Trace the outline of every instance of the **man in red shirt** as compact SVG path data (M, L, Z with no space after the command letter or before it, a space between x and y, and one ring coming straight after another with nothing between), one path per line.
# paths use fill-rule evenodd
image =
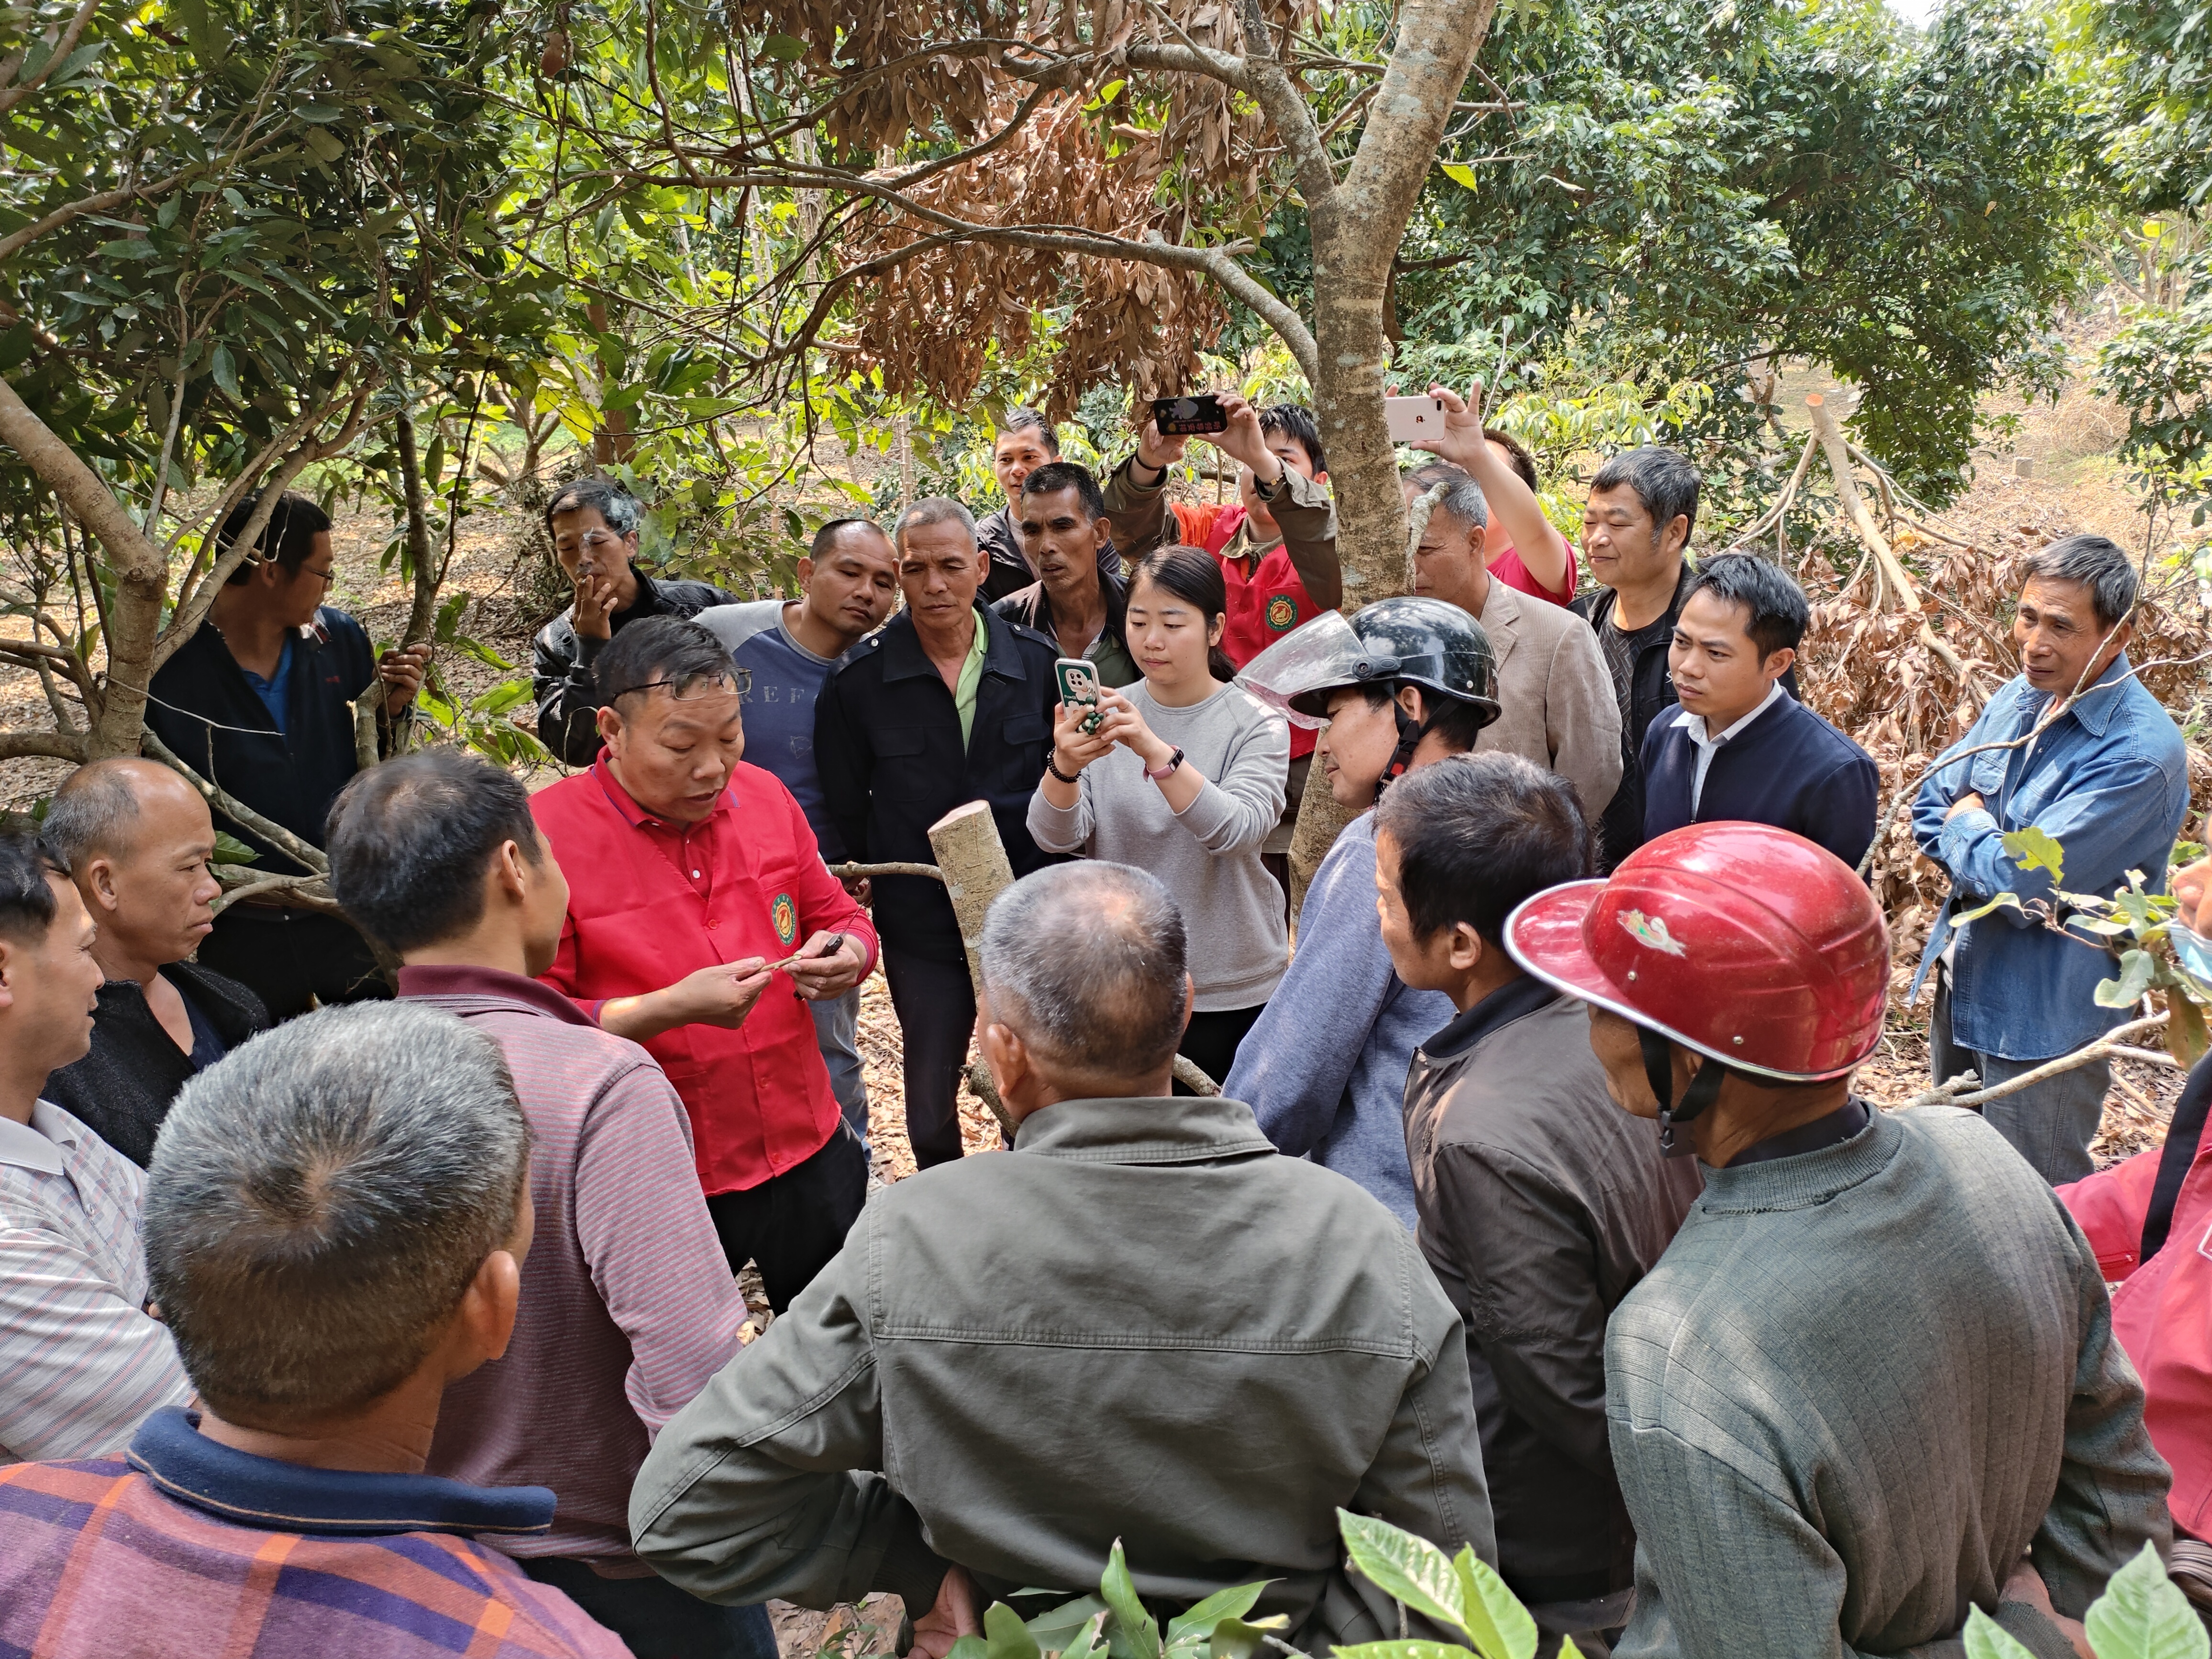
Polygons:
M805 1003L842 994L873 966L878 940L866 914L829 873L801 807L774 775L742 763L741 674L711 634L693 622L656 617L622 630L597 659L605 750L592 767L538 793L532 809L572 889L557 956L545 981L582 1004L606 1030L641 1042L662 1066L689 1114L706 1202L732 1269L757 1261L772 1307L780 1313L839 1249L866 1196L866 1158L836 1103Z
M1343 578L1322 444L1311 412L1293 404L1259 407L1235 392L1218 394L1229 426L1207 441L1240 466L1236 504L1169 502L1164 493L1169 470L1183 457L1187 438L1161 435L1152 421L1144 425L1135 453L1112 473L1103 491L1117 544L1133 563L1170 540L1200 548L1222 562L1229 607L1221 647L1238 670L1280 637L1342 604ZM1293 726L1285 811L1261 850L1267 866L1288 894L1287 851L1311 763L1316 733Z

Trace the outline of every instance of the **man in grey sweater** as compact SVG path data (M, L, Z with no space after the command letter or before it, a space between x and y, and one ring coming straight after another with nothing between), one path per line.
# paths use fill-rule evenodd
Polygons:
M2113 1336L2106 1293L2093 1251L2033 1170L1975 1113L1937 1107L1882 1115L1850 1096L1850 1074L1879 1042L1888 979L1887 931L1863 882L1826 850L1769 825L1694 824L1646 844L1604 882L1572 883L1528 900L1508 920L1507 945L1528 970L1591 1003L1590 1040L1616 1103L1662 1124L1662 1145L1705 1165L1705 1189L1664 1256L1613 1313L1606 1349L1611 1451L1638 1536L1635 1612L1616 1656L1962 1656L1965 1615L1978 1606L2042 1659L2087 1654L2079 1620L2111 1573L2150 1543L2169 1546L2168 1473L2144 1431L2142 1385Z
M1255 1613L1286 1615L1283 1634L1307 1648L1395 1635L1400 1614L1387 1597L1344 1570L1336 1509L1379 1516L1445 1548L1496 1559L1461 1325L1405 1233L1381 1206L1338 1175L1275 1155L1246 1107L1222 1097L1170 1097L1170 1070L1190 996L1182 921L1159 882L1129 866L1088 861L1041 870L998 897L983 930L981 1048L1017 1133L1012 1152L946 1163L877 1194L841 1255L660 1434L633 1492L629 1520L638 1551L672 1582L718 1602L776 1596L822 1608L882 1589L902 1596L922 1646L942 1656L989 1598L1091 1590L1118 1537L1140 1596L1178 1609L1227 1586L1270 1580Z

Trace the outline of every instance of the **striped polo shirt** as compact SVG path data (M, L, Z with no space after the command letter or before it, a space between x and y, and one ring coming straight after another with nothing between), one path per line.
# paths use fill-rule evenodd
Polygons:
M0 1461L95 1456L120 1451L146 1415L161 1406L183 1403L191 1394L169 1331L145 1312L149 1290L142 1239L145 1174L64 1109L40 1099L27 1125L0 1115Z

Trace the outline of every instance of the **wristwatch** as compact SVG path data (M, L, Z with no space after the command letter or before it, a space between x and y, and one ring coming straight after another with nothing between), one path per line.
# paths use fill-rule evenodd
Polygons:
M1183 762L1186 755L1182 748L1178 747L1173 749L1166 763L1158 769L1146 769L1145 775L1148 779L1158 781L1166 779L1172 775Z

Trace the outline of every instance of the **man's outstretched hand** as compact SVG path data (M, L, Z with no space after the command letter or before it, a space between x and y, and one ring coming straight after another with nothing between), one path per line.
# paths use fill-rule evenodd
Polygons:
M982 1634L979 1595L975 1583L963 1568L954 1565L948 1569L930 1612L914 1623L914 1645L908 1651L908 1659L944 1659L962 1636Z
M610 1000L602 1006L599 1020L603 1029L640 1042L678 1026L697 1024L734 1029L741 1025L772 977L767 962L757 957L700 969L663 989L642 995Z
M1445 416L1443 431L1436 436L1413 440L1408 447L1428 451L1473 475L1489 458L1481 416L1484 392L1481 382L1473 381L1464 399L1449 387L1432 384L1426 394L1442 403Z

